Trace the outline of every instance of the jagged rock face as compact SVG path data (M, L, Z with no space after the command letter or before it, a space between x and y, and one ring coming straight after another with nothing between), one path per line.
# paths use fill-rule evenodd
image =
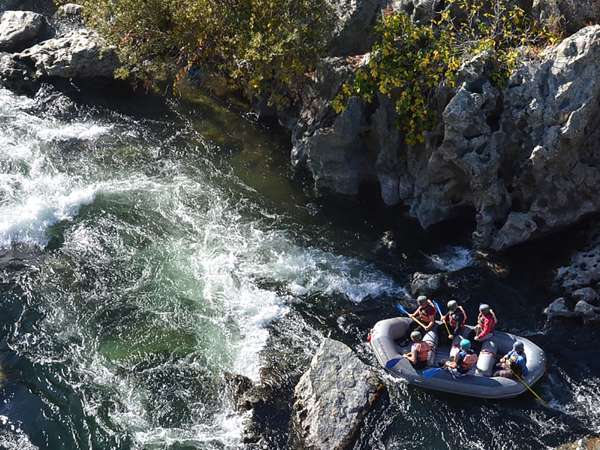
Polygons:
M334 28L329 50L329 56L346 56L366 53L373 43L373 29L382 8L386 6L387 0L327 0L327 3L331 9L334 17Z
M345 112L349 115L324 127L317 114L312 114L311 130L296 140L296 144L307 144L308 151L299 152L312 160L298 158L295 163L306 166L314 176L316 189L353 195L360 180L378 179L383 201L389 205L405 203L424 228L468 211L475 215L477 226L473 239L479 247L502 250L527 241L574 223L587 214L600 211L600 197L596 194L600 181L600 76L600 26L591 26L581 30L537 58L528 60L513 74L507 88L501 91L489 82L490 61L494 55L481 55L466 63L460 75L463 82L454 94L439 90L437 102L443 110L438 128L427 134L425 144L414 147L406 146L396 128L393 107L386 99L379 99L378 108L371 113L354 105ZM374 146L375 159L365 157ZM327 109L328 101L322 100L322 110Z
M576 222L586 214L600 210L600 198L595 194L600 182L599 160L600 90L600 26L583 29L543 55L541 59L528 61L512 76L508 88L501 92L490 84L485 78L464 82L443 112L443 141L439 147L421 149L423 155L416 155L414 150L407 151L408 167L416 167L413 197L407 199L413 213L425 227L448 218L460 208L468 207L475 211L477 224L474 240L481 247L502 250ZM422 164L410 163L411 156Z
M82 78L112 78L114 71L118 68L119 62L114 48L108 46L102 38L95 32L85 29L81 29L69 33L62 37L47 40L26 50L17 56L20 60L31 65L34 69L35 77Z
M13 55L6 53L0 53L0 84L14 91L19 94L32 94L35 90L35 84L31 77L31 75L28 67L16 60Z
M35 43L40 41L46 31L47 23L43 15L28 11L6 11L0 14L0 51L11 52L20 51Z
M337 341L326 339L314 357L308 370L302 377L295 390L295 400L293 414L293 426L297 442L303 448L325 450L340 450L348 448L352 443L365 416L378 397L381 390L381 384L371 368L358 359L351 349Z
M297 168L302 167L308 169L313 179L316 192L341 194L351 196L359 194L360 185L374 180L373 162L366 143L362 138L362 133L366 126L365 121L364 104L357 98L351 99L346 110L337 117L329 104L353 68L343 58L329 58L322 61L317 68L313 82L304 91L303 106L300 117L292 131L293 148L291 153L292 165Z
M551 26L558 25L565 28L568 33L573 33L586 26L600 23L600 0L534 0L532 10L535 16L541 21Z

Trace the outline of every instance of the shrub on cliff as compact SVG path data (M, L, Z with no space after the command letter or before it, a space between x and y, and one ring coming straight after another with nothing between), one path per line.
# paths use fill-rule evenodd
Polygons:
M498 85L504 84L517 64L521 48L542 45L556 40L556 36L527 16L515 2L508 0L447 0L445 8L430 24L414 24L405 13L387 11L377 29L378 39L372 50L368 64L358 70L352 83L344 85L340 94L334 102L334 108L341 113L349 96L359 96L370 102L378 93L393 98L398 118L398 125L403 132L407 143L412 145L424 142L424 131L432 129L437 119L436 110L431 100L436 89L441 85L455 87L459 69L464 60L486 51L491 51L495 56L496 67L492 81Z
M235 87L241 89L249 96L257 95L266 96L276 103L284 103L297 94L305 73L311 70L326 46L332 22L325 0L83 0L88 23L117 46L124 66L117 75L122 78L133 77L148 84L171 80L194 65L209 73L221 76Z

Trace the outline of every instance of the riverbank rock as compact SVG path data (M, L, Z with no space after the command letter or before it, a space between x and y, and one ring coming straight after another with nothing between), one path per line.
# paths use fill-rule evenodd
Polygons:
M1 85L15 92L20 95L31 95L35 93L36 87L36 83L32 78L29 68L24 64L15 59L14 55L6 53L0 53L0 85Z
M118 68L119 63L115 48L107 45L105 41L95 32L85 29L80 29L71 32L62 37L47 40L20 53L18 59L32 66L36 77L81 78L113 78L114 71Z
M554 284L555 289L563 296L555 301L544 311L549 319L560 317L583 319L585 323L593 323L600 322L600 231L593 228L588 232L587 243L583 247L572 254L568 264L557 269Z
M559 230L600 209L600 197L597 192L600 181L600 62L600 26L588 26L538 56L522 54L520 68L512 75L507 88L500 92L490 81L490 70L495 59L493 54L483 54L466 63L460 71L462 82L456 92L441 89L434 102L442 112L442 120L435 129L426 134L424 145L408 146L395 127L396 120L393 106L381 98L374 106L361 106L355 102L340 116L312 114L310 131L297 135L293 157L296 166L307 170L315 180L315 189L322 193L356 195L360 183L379 183L382 201L391 206L403 203L425 228L457 216L473 215L476 223L472 241L480 248L501 251ZM299 153L307 158L295 158Z
M446 286L446 278L445 274L426 274L417 272L413 274L411 281L411 292L414 296L423 295L430 296L437 293Z
M11 52L15 52L20 51L40 41L44 36L47 31L48 24L44 16L30 11L6 11L0 14L0 51Z
M358 359L351 349L342 343L331 339L325 339L314 357L308 370L302 377L295 390L293 413L293 425L296 438L303 448L325 450L339 450L349 448L356 436L368 411L378 398L383 388L381 382L371 368Z
M600 450L600 437L589 436L578 440L575 442L562 445L556 448L558 450Z

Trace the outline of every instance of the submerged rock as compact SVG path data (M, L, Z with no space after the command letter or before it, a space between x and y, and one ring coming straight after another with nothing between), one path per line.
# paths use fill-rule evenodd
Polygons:
M47 40L22 52L17 56L20 60L33 65L35 77L84 78L112 78L115 70L119 67L119 63L115 48L110 46L95 32L85 29L80 29L69 33L62 37Z
M417 272L413 274L411 281L411 293L416 296L419 295L424 295L429 296L438 292L446 286L446 278L445 274L427 274Z
M46 32L47 22L44 16L30 11L6 11L0 14L0 51L13 52L20 51L41 40Z
M331 339L325 339L314 357L308 370L302 377L296 387L293 411L293 425L296 441L306 449L340 450L348 448L353 442L367 413L378 398L382 390L382 383L371 368L358 359L351 349L342 343Z

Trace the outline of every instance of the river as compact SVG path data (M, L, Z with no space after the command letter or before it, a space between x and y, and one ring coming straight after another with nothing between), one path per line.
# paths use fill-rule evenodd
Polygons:
M242 447L243 416L235 410L226 382L229 373L241 374L257 381L265 370L292 387L323 336L330 335L351 345L365 361L374 362L364 341L370 325L392 312L394 299L406 293L408 275L416 270L447 270L472 311L483 297L497 307L506 328L528 335L549 352L549 373L537 387L552 407L545 409L528 396L504 402L486 402L428 393L394 382L368 419L355 446L360 449L544 448L600 429L600 354L597 331L571 327L561 332L545 328L540 312L547 302L537 273L527 274L527 250L506 257L517 266L516 275L498 277L480 268L468 245L467 230L459 225L423 233L409 218L399 222L373 204L330 203L308 196L287 169L287 138L201 96L164 104L154 98L112 99L100 95L79 103L46 88L33 100L0 89L0 357L1 368L0 449L223 449ZM400 238L397 256L375 256L372 250L378 237L391 226ZM286 449L288 437L284 426L273 425L267 447ZM289 388L280 395L289 400Z

